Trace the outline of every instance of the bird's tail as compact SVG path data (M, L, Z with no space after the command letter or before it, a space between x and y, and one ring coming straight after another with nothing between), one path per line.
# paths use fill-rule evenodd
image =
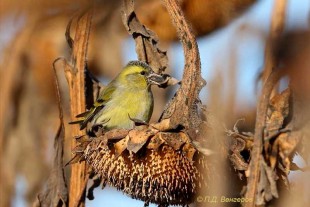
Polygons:
M88 122L90 122L97 112L98 111L98 107L94 107L90 109L90 110L77 115L77 116L75 117L79 119L68 123L71 124L80 124L80 130L84 130L82 129L86 128Z

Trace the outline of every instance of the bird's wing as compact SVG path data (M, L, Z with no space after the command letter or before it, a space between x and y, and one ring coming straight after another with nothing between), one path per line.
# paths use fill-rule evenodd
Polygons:
M107 102L110 101L116 88L114 81L107 85L107 86L99 95L97 99L91 109L87 111L77 115L76 118L80 118L77 120L69 123L72 124L80 124L80 130L84 129L87 125L88 121L89 123L97 113L102 110Z

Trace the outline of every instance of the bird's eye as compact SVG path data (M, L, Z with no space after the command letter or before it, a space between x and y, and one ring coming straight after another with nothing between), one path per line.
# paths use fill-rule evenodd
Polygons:
M145 75L147 73L145 71L141 71L140 73L141 75Z

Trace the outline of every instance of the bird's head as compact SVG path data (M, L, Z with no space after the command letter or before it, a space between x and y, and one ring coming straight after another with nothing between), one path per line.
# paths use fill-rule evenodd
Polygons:
M130 61L124 68L119 75L117 79L123 85L127 87L132 87L141 89L145 89L154 84L155 85L159 85L163 82L165 81L163 77L162 76L155 73L153 71L149 65L144 62L140 61Z

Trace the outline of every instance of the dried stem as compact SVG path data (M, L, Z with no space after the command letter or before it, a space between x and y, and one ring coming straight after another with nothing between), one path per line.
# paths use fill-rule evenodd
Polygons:
M260 159L262 159L262 154L265 124L267 115L267 111L268 105L273 88L279 78L279 74L272 71L276 68L276 61L274 53L275 44L279 38L283 30L285 18L286 0L275 0L274 9L272 17L272 21L270 31L270 33L266 47L265 54L265 63L263 73L263 81L266 82L264 85L261 96L258 103L259 103L257 111L256 123L255 127L254 144L253 149L251 153L251 160L249 168L249 176L247 186L247 191L245 197L254 201L248 202L244 203L244 206L249 207L255 206L255 200L259 180L260 164Z
M184 49L185 63L184 71L183 75L182 84L180 88L177 92L175 97L170 104L168 108L163 115L163 119L170 118L170 122L169 124L172 129L180 125L188 129L191 128L196 128L200 123L196 105L199 100L198 96L201 89L205 84L205 82L201 76L201 67L199 53L197 44L196 39L188 23L185 18L178 1L174 0L163 0L166 7L170 16L173 21Z
M77 207L81 206L81 198L84 196L82 195L86 193L85 192L87 185L89 179L88 178L87 176L83 182L83 186L84 187L80 188L84 190L81 190L79 195L76 197L80 199L78 199L74 202L77 202L72 205L75 207ZM85 199L84 197L83 199Z
M287 0L274 0L274 5L272 17L269 36L266 44L265 53L265 62L262 77L263 82L265 82L271 73L274 68L276 64L276 60L274 54L275 45L278 41L284 29L286 12Z
M279 71L273 71L267 80L263 88L261 98L260 96L259 105L257 111L254 139L253 149L251 153L251 160L248 171L249 171L249 176L247 186L247 191L245 197L250 200L254 200L251 202L245 202L243 206L250 207L255 207L255 198L259 179L260 167L260 159L262 159L262 154L264 134L264 130L266 126L266 122L267 112L269 102L272 91L280 76Z
M85 111L86 110L85 93L85 72L87 49L90 31L92 15L92 12L87 12L82 16L78 19L73 46L73 50L71 60L73 67L66 65L65 71L67 80L69 85L71 109L71 119L74 120L76 115ZM70 193L69 202L69 206L76 206L76 203L80 203L77 206L85 206L85 193L81 193L81 191L85 191L85 187L84 183L87 177L87 170L85 162L71 165ZM81 131L77 125L72 125L72 137L79 136L85 134L85 132ZM73 150L76 146L76 142L73 138L71 144Z

